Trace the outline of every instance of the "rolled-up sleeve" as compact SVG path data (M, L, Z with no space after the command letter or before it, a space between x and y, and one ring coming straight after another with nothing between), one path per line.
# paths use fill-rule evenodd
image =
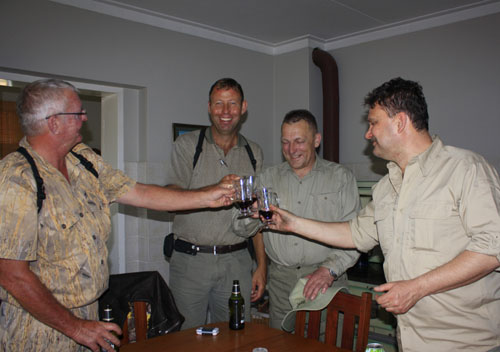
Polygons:
M500 188L498 175L494 169L487 163L474 163L465 176L468 182L464 182L463 197L460 209L461 216L468 236L472 239L466 248L467 250L483 254L495 256L500 262Z

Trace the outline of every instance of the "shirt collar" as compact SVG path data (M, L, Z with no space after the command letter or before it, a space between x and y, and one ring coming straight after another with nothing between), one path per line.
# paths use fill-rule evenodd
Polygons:
M206 138L208 143L213 144L215 144L212 133L211 126L208 126L205 131L205 138ZM238 135L236 147L245 147L246 143L246 141L244 137L239 133L238 134Z
M35 160L41 165L46 168L55 168L35 151L27 140L26 136L24 136L19 143L20 146L24 147ZM65 158L66 162L70 161L70 164L74 166L78 165L81 162L69 152L68 153ZM80 150L87 148L85 144L80 143L72 149L77 152Z
M424 177L428 175L435 163L434 162L437 157L444 147L443 143L437 135L433 135L432 138L433 142L425 151L414 157L408 162L407 168L413 166L411 165L417 164L421 172ZM395 162L391 161L387 165L389 172L389 177L393 185L396 189L400 188L402 181L402 173L401 169Z
M316 159L312 169L311 169L309 173L305 175L302 179L304 179L310 177L313 173L314 172L320 171L324 169L326 162L325 160L318 156L317 152L316 155ZM298 178L297 174L296 174L287 161L283 162L285 164L283 169L284 173L288 173L292 174L296 177Z

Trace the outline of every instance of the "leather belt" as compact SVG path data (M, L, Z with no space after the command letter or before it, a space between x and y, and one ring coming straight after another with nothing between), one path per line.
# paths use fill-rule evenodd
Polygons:
M220 254L224 254L236 251L247 248L248 244L247 241L232 245L220 245L208 246L198 245L179 239L177 239L174 244L174 248L176 251L192 255L196 255L198 252L203 253L210 253L215 255Z

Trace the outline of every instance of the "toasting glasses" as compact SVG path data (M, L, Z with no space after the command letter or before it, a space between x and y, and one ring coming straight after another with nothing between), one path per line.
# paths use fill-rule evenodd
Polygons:
M256 199L254 192L254 176L243 176L238 180L234 182L234 187L236 194L235 201L236 205L239 209L240 218L248 217L252 215L251 207L253 203Z
M276 193L272 191L272 188L263 187L257 190L257 195L259 214L264 220L264 229L269 229L269 224L272 224L272 217L273 213L271 209L270 210L270 205L279 206L279 199Z

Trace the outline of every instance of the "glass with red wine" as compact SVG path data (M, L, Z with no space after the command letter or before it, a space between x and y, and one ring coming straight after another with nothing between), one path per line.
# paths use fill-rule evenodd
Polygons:
M239 210L240 218L248 217L252 215L252 204L256 201L255 190L255 180L254 176L243 176L239 180L234 181L234 188L236 193L235 198L235 205Z
M269 224L272 224L272 217L273 213L271 209L270 210L270 205L279 206L279 200L277 194L273 192L271 188L263 187L257 191L257 195L259 214L264 223L264 229L269 229Z

